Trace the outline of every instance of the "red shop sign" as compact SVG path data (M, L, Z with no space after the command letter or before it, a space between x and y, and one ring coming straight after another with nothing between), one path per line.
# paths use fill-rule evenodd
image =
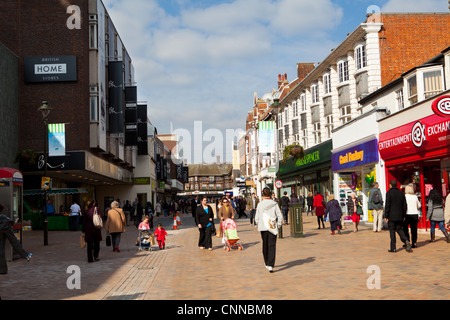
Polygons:
M441 148L447 148L450 144L450 118L443 118L442 116L432 115L419 120L385 132L380 134L378 147L380 154L383 159L390 159L418 153L425 151Z
M434 101L432 105L432 109L435 114L445 117L450 117L450 96L446 95L439 98Z

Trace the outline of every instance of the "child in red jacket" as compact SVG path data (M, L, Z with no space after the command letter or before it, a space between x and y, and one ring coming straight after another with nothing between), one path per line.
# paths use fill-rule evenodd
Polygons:
M155 232L155 237L156 235L159 246L160 250L163 249L165 249L165 237L167 234L167 233L164 228L163 228L161 223L158 223L158 226Z

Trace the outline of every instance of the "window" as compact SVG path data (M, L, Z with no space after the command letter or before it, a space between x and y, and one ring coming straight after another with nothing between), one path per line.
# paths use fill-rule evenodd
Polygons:
M396 91L396 97L398 110L400 110L404 109L404 105L403 90L400 90Z
M306 95L304 92L300 97L301 111L306 111Z
M327 138L331 138L332 136L332 131L334 128L333 121L333 117L332 115L328 115L326 118L326 126L327 134Z
M356 70L359 70L363 68L367 67L366 47L364 46L366 45L360 45L355 48L355 62Z
M90 121L93 122L97 122L98 120L98 97L96 96L91 96L90 99Z
M298 115L298 111L297 102L296 100L292 102L293 113L293 117L297 117Z
M330 94L331 92L331 83L330 74L328 73L324 75L323 78L324 94Z
M283 113L280 113L278 117L278 126L279 128L282 127L283 121Z
M418 101L417 90L417 77L415 74L414 76L410 78L407 80L408 88L408 99L411 105L417 102Z
M348 61L346 60L340 60L342 61L338 62L338 79L339 83L342 83L349 80L348 63Z
M307 129L303 129L305 130L302 130L302 141L303 147L304 149L308 149L308 138Z
M284 131L285 139L288 140L289 138L290 133L289 130L289 125L285 125L284 127Z
M89 27L89 49L97 49L98 47L97 27L97 24L90 24Z
M321 143L321 129L320 122L318 122L313 124L313 129L314 143L317 144Z
M319 85L315 84L311 86L311 94L312 104L318 103L319 101L319 97L318 86Z
M424 99L426 99L439 93L443 91L442 76L441 70L436 70L432 71L428 71L423 73L424 89Z
M289 119L289 107L286 107L284 111L284 115L283 119L284 123L287 123Z
M340 120L342 125L350 121L351 119L351 106L345 106L340 108Z

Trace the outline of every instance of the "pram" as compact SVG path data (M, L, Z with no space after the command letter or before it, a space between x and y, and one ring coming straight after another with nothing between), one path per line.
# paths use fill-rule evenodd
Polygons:
M234 220L230 219L226 219L222 224L223 236L224 250L229 251L233 248L241 250L243 250L243 248L239 240L240 240L237 234L236 224Z
M139 247L138 251L147 250L151 251L152 240L151 237L153 236L150 232L149 230L140 230L138 239Z

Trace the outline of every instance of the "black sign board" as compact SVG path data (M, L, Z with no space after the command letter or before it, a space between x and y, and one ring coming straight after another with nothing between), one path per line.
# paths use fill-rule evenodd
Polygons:
M109 85L109 129L110 133L115 134L120 133L124 133L124 105L123 107L124 99L123 74L123 66L122 61L110 61L108 65Z
M30 57L24 57L24 79L26 83L59 82L77 81L77 60L76 56L34 56Z

